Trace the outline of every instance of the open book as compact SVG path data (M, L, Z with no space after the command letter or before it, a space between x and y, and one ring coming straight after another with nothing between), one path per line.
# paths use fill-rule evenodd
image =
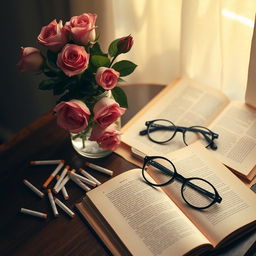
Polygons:
M247 187L231 172L223 165L198 142L166 156L174 163L178 172L185 177L201 177L211 182L216 188L222 198L222 202L204 210L196 210L190 207L182 200L180 192L181 185L177 180L161 189L147 184L142 177L141 169L133 169L115 177L89 192L82 202L76 205L79 210L114 255L158 255L162 256L167 255L177 256L182 255L199 255L204 252L211 251L216 247L221 248L250 231L256 229L256 198L253 192Z
M164 89L126 124L123 128L122 142L148 155L160 155L167 154L185 146L182 139L182 134L178 133L171 141L165 144L157 144L149 140L147 136L138 135L140 131L146 128L145 123L147 121L160 118L172 121L175 125L188 127L193 126L204 126L219 134L219 138L215 140L218 150L209 150L220 161L246 180L251 181L256 174L256 110L242 102L230 101L223 93L216 89L203 85L197 83L191 80L181 79L169 85Z

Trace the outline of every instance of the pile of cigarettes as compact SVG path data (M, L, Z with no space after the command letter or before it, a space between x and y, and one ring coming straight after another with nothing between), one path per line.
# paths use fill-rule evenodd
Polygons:
M75 216L75 213L69 208L60 200L53 195L53 193L57 195L61 191L65 200L69 200L69 196L65 187L68 181L72 180L72 181L86 192L97 186L102 183L99 181L85 170L83 168L79 168L79 174L77 174L75 169L70 169L70 166L66 165L64 160L42 160L38 161L31 161L30 164L33 165L53 165L57 164L57 166L43 184L43 188L47 190L48 197L53 213L56 218L59 214L57 207L58 206L72 218ZM49 214L25 208L20 208L20 213L27 214L46 219ZM113 171L91 163L87 162L86 161L85 165L95 170L100 172L111 176L113 175ZM46 195L26 179L24 179L23 182L31 191L41 198L42 198ZM46 187L56 178L56 182L52 190ZM59 176L58 173L62 170L61 174Z

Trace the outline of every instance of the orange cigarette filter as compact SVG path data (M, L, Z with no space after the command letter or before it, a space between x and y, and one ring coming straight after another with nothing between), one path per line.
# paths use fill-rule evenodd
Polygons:
M45 182L44 181L43 187L46 188L47 188L47 187L49 184L54 178L61 169L63 166L65 162L66 161L62 160L55 170L54 170Z

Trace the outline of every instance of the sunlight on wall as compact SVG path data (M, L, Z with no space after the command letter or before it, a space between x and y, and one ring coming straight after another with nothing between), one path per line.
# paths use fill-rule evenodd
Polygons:
M222 11L222 15L230 19L237 21L246 25L252 28L254 27L254 21L246 17L239 15L238 14L226 9L223 9Z

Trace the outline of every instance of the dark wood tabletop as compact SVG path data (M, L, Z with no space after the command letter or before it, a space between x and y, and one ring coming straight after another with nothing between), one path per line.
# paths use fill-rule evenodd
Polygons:
M69 134L65 131L57 126L55 118L51 112L43 115L19 132L10 140L0 146L0 192L1 208L0 231L0 256L21 255L26 256L79 255L111 255L108 250L90 227L79 215L74 206L76 203L80 202L85 195L84 191L73 183L69 182L66 186L70 199L64 200L61 194L57 197L74 211L76 216L72 219L65 213L60 210L60 216L55 218L52 212L47 195L41 199L28 189L23 183L23 179L29 180L32 184L41 189L44 182L54 169L55 167L50 165L44 166L34 166L30 164L30 160L64 159L68 165L76 169L84 166L86 159L78 154L72 147ZM130 106L127 112L124 116L122 121L123 125L155 95L163 88L163 86L135 85L131 85L124 88L128 96L128 100ZM91 161L114 171L114 176L135 167L133 165L114 153L106 157ZM47 219L43 219L19 213L21 207L31 209L49 214ZM94 176L102 182L109 180L109 176L94 173Z
M25 178L38 188L42 189L42 184L56 167L51 165L45 166L34 166L30 165L30 160L64 159L68 165L74 168L84 167L86 159L78 154L72 147L69 133L58 127L55 118L51 112L43 115L19 132L10 140L0 146L0 191L1 209L0 232L0 255L22 255L26 256L47 255L109 255L110 253L94 232L80 217L74 206L76 203L80 202L85 195L84 191L73 183L69 182L66 187L70 198L66 201L59 195L59 199L72 209L77 215L72 219L63 212L56 219L52 213L51 207L47 196L41 199L27 188L22 182ZM124 89L127 93L130 106L122 120L123 125L158 92L164 87L162 86L152 86L141 84L137 85L124 86ZM106 157L91 161L114 171L114 176L135 167L114 153ZM31 209L49 214L47 220L19 213L21 207ZM94 174L95 177L102 182L109 180L109 176L101 174Z

